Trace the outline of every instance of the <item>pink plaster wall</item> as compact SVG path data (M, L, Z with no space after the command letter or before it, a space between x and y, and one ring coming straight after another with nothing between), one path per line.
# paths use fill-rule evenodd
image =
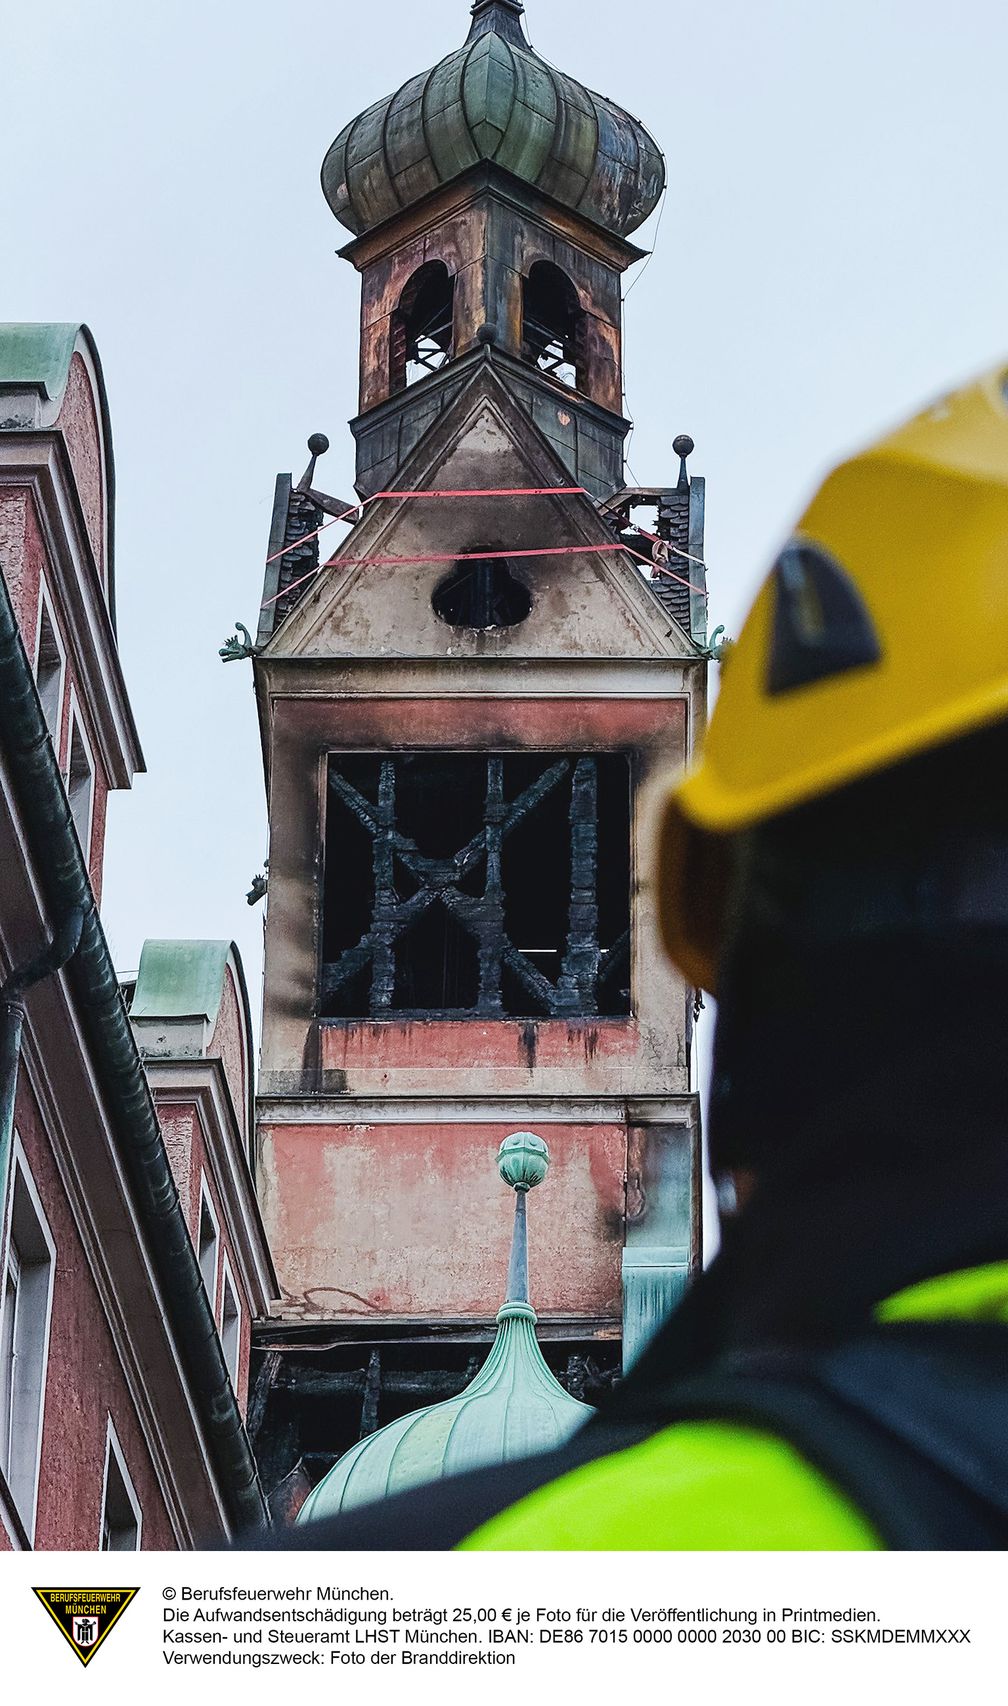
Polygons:
M54 578L30 490L18 488L0 488L0 568L10 591L25 650L34 668L42 581L46 582L50 617L56 628L66 659L56 755L64 776L69 762L71 692L73 692L94 762L94 772L91 841L85 855L96 899L100 905L102 891L108 779L98 751L63 610L56 601Z
M194 1248L198 1250L198 1235L201 1194L201 1179L205 1179L208 1193L218 1224L220 1241L218 1259L217 1283L213 1303L214 1315L219 1327L222 1305L223 1283L222 1251L227 1257L233 1284L241 1306L240 1336L236 1396L243 1415L247 1401L251 1324L251 1304L243 1283L234 1248L224 1217L220 1192L206 1146L198 1107L195 1103L169 1102L156 1098L157 1113L183 1212Z
M67 385L56 424L63 433L81 500L87 530L103 584L106 580L106 567L104 559L104 529L103 456L98 418L90 378L82 355L76 354L72 357Z
M0 569L10 593L15 615L27 650L33 656L37 609L40 561L38 555L30 553L27 541L28 515L31 504L31 495L28 489L10 486L0 489Z
M324 749L439 749L591 750L652 749L673 753L682 750L686 711L682 697L669 699L453 698L347 699L338 700L338 738L327 737ZM283 705L284 715L293 731L303 724L311 725L318 716L317 704L308 698Z
M221 1003L207 1050L208 1058L221 1058L240 1128L244 1130L248 1116L248 1066L246 1054L243 1011L230 964L226 969Z
M320 1027L322 1069L348 1071L385 1066L392 1068L429 1067L434 1063L448 1068L467 1067L483 1070L544 1067L570 1064L583 1056L584 1062L633 1060L639 1048L639 1027L634 1019L494 1021L432 1019L417 1021L323 1021ZM494 1088L494 1079L482 1079L480 1089Z
M34 1098L22 1072L18 1090L16 1124L57 1251L45 1401L35 1545L46 1550L94 1550L98 1547L108 1413L113 1421L143 1513L142 1542L144 1549L173 1549L174 1541L167 1512L102 1306ZM162 1418L170 1433L171 1417Z
M198 1222L198 1168L193 1169L193 1129L198 1123L197 1109L191 1104L166 1103L157 1101L157 1112L163 1139L191 1240L195 1245Z
M108 789L106 778L100 763L96 756L95 763L94 790L92 812L91 841L87 859L92 887L96 901L100 906L102 895Z
M278 1268L285 1315L328 1318L380 1316L492 1317L503 1300L514 1200L496 1176L495 1152L512 1125L265 1125L262 1134L267 1223ZM624 1230L627 1135L624 1125L550 1125L545 1130L552 1160L546 1182L529 1197L532 1299L540 1314L619 1317L620 1269Z

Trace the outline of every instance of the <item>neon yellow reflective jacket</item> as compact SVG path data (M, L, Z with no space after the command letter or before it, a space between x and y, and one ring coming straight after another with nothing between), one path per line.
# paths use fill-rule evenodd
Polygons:
M853 1503L790 1444L762 1430L714 1421L679 1423L624 1451L589 1463L540 1488L485 1524L461 1543L464 1550L879 1550L883 1541ZM879 1321L963 1319L1008 1322L1008 1262L936 1277L916 1285L883 1302L874 1313Z

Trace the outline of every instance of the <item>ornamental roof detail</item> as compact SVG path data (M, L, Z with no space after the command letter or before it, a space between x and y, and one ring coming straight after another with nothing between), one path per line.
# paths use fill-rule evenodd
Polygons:
M335 216L357 236L370 231L479 164L492 163L612 233L625 238L655 209L665 184L662 152L643 125L619 106L546 63L526 41L520 20L523 9L515 0L477 0L468 39L462 47L363 112L343 129L328 151L322 167L322 189Z
M549 1161L547 1146L535 1133L519 1132L503 1140L497 1165L502 1179L516 1192L515 1223L505 1301L497 1317L498 1331L488 1357L479 1373L458 1396L404 1415L361 1440L339 1459L302 1506L297 1522L313 1521L475 1468L514 1460L563 1445L594 1413L591 1407L572 1397L554 1377L544 1358L535 1333L536 1315L529 1302L526 1197L545 1177Z

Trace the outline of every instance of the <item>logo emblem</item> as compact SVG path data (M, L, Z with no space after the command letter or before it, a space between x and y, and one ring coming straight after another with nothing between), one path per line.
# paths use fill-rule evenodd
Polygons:
M83 1665L87 1665L138 1591L134 1588L37 1588L33 1590Z

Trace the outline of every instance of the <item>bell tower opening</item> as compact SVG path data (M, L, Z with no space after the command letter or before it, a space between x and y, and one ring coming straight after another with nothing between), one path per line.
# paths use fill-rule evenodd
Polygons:
M631 113L546 63L525 38L520 0L476 0L469 38L428 71L413 77L344 126L326 154L321 176L328 205L353 238L340 252L362 275L359 412L351 427L357 440L356 485L362 497L395 487L398 469L468 380L488 368L548 436L575 483L602 500L626 485L622 448L631 424L623 415L622 275L645 254L629 238L658 206L666 172L659 145Z
M542 372L571 389L586 391L585 316L575 287L570 278L555 264L544 260L533 264L523 288L522 345L523 358Z
M454 281L443 261L431 261L421 266L407 282L392 317L390 344L390 394L401 392L430 373L436 372L451 360L453 348Z

